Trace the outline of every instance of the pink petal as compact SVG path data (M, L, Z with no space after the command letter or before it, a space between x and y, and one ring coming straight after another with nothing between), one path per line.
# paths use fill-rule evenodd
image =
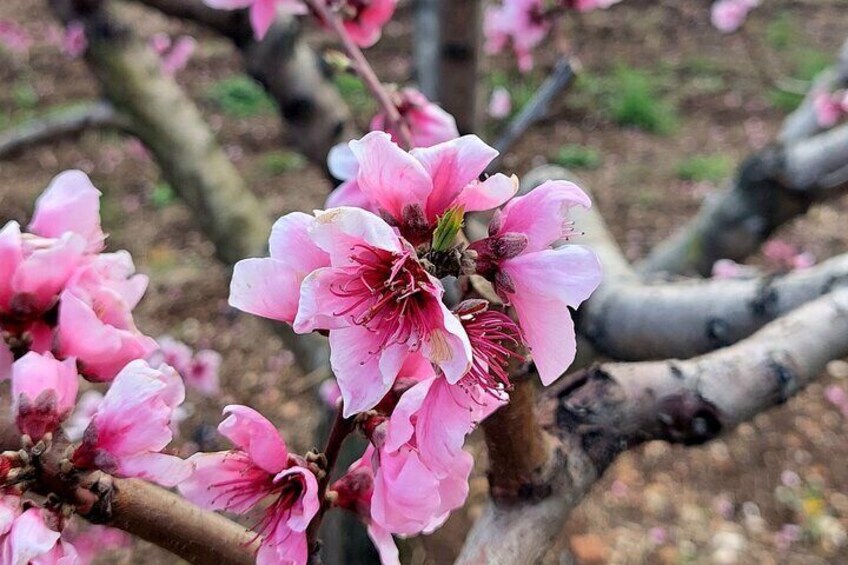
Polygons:
M382 565L401 565L399 558L399 551L391 533L374 523L370 523L367 528L367 532L379 554L380 561Z
M575 184L565 181L547 181L526 195L515 198L508 202L503 209L500 218L499 234L514 232L528 236L528 245L524 252L528 253L545 249L568 233L565 226L568 212L574 206L588 208L592 205L589 197Z
M353 40L361 47L369 47L375 44L379 39L381 35L381 29L391 18L394 12L398 0L373 0L361 7L357 19L352 21L345 21L344 25Z
M12 283L13 275L23 259L23 252L20 228L17 222L11 221L6 224L0 232L0 310L8 308L11 299L14 293L14 289Z
M56 405L57 415L62 419L69 415L75 405L78 388L78 377L76 367L76 361L72 358L61 361L56 360L51 353L39 354L34 352L30 352L14 362L12 369L12 393L13 413L17 412L19 400L22 395L32 404L44 391L52 390L56 396Z
M68 232L76 233L86 240L89 251L99 251L103 246L104 236L100 224L100 200L101 192L95 188L86 174L76 169L62 173L55 177L42 195L37 199L34 213L29 229L35 234L50 238L57 238Z
M143 479L154 482L166 488L174 487L190 477L194 469L190 462L175 456L159 453L144 453L135 456L119 459L118 473L123 476Z
M427 148L413 149L410 153L420 162L432 180L433 189L426 202L426 212L429 220L433 221L453 205L462 190L470 183L476 180L498 153L495 149L487 145L476 135L467 135Z
M252 5L250 11L250 19L251 25L254 31L254 35L257 40L262 40L267 33L274 21L276 16L276 4L275 0L255 0Z
M511 278L515 286L515 293L508 296L516 311L525 340L529 347L543 384L548 385L564 373L573 361L576 349L574 329L568 306L576 307L594 291L601 279L601 268L596 256L587 248L572 245L553 250L548 250L520 256L505 262L502 268Z
M240 261L235 265L230 285L230 293L228 301L231 306L245 312L263 317L292 323L297 315L301 281L296 271L279 260L271 258L253 258Z
M325 204L325 208L330 209L345 206L360 208L376 213L377 209L372 204L371 200L364 194L355 178L343 183L330 193Z
M331 365L341 390L344 403L344 418L372 408L385 396L394 383L402 363L402 355L409 350L403 345L393 345L382 351L380 338L362 326L352 326L346 328L331 330L329 338L331 353Z
M49 247L37 249L22 261L12 279L12 284L16 292L30 294L38 307L47 307L59 293L75 270L79 267L82 260L86 244L81 236L71 233L67 233Z
M256 1L254 0L203 0L203 3L212 8L224 10L234 10L249 7Z
M256 557L256 565L306 565L308 560L308 546L306 532L295 532L285 526L282 522L274 531L272 536L263 539Z
M457 383L471 367L472 353L470 342L466 333L459 319L438 299L438 307L441 326L431 331L424 343L423 351L427 358L442 369L447 380L451 383Z
M347 181L356 177L359 169L359 165L356 157L350 148L349 143L339 143L331 148L327 159L327 163L330 174L335 178L342 181Z
M269 495L268 472L255 466L248 456L241 452L226 451L211 453L197 453L188 459L194 470L190 477L179 483L178 488L183 497L202 508L209 510L220 510L240 514L246 513L255 507ZM240 485L234 491L232 485Z
M315 221L315 217L301 212L293 212L278 219L273 226L269 241L270 253L271 257L289 266L300 280L313 271L319 268L328 266L330 262L329 256L311 240L309 233L309 229Z
M51 551L60 538L60 533L48 527L44 518L44 511L39 508L30 508L15 519L5 543L9 550L9 565L26 565L38 557Z
M248 407L239 405L226 406L223 413L228 417L218 425L218 431L233 442L236 446L245 451L257 465L272 474L278 473L285 467L288 455L286 446L275 426L269 421L256 411Z
M318 496L318 484L315 475L310 471L302 467L297 466L293 466L278 474L273 480L277 483L282 482L288 478L298 474L305 484L305 489L297 503L292 508L288 509L288 516L286 520L286 524L292 531L299 532L304 532L307 528L312 519L317 513L320 507Z
M298 333L306 333L319 329L331 330L350 326L349 322L342 313L346 311L351 303L351 298L340 296L332 290L356 277L358 272L354 266L348 268L326 268L317 270L305 278L300 288L300 296L293 328Z
M406 206L417 204L424 208L433 189L433 184L425 169L419 161L392 142L390 136L383 132L370 132L360 140L350 141L350 147L359 162L357 181L362 191L380 208L399 221L403 218L403 210Z
M463 189L457 198L455 205L463 205L465 212L473 212L490 210L498 207L509 201L516 193L519 187L519 182L516 176L508 177L498 172L483 182L472 182Z
M441 515L440 509L441 501L438 495L439 482L433 474L420 460L416 452L407 448L393 453L380 453L378 470L375 475L374 492L371 505L372 520L379 526L389 531L403 535L411 535L419 533L437 516Z
M351 264L350 258L351 248L359 246L367 246L396 252L401 250L401 243L393 228L380 218L374 214L365 210L349 207L340 207L317 213L316 219L310 229L309 234L314 243L329 254L332 266L345 266Z

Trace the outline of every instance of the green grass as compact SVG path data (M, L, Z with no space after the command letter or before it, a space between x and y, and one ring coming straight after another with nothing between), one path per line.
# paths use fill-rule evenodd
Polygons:
M19 81L12 86L12 95L15 105L21 109L33 109L38 105L40 98L39 96L33 87L29 82Z
M174 202L176 198L176 196L171 186L165 182L159 182L154 187L153 191L150 196L150 200L153 205L158 208L163 208Z
M556 164L569 169L597 169L601 164L602 160L599 152L592 148L577 144L568 144L560 148L552 160Z
M619 66L614 70L607 88L609 99L609 110L613 119L620 125L633 126L648 132L663 135L671 133L677 124L677 116L674 106L661 97L657 88L658 77L645 71Z
M797 108L803 100L804 96L800 94L786 91L775 88L770 88L767 94L767 97L771 105L782 112L787 113L791 112Z
M375 111L375 106L373 101L365 86L359 78L354 75L347 73L338 73L334 75L334 82L342 97L347 103L355 115L372 115Z
M224 113L237 118L248 118L273 111L274 107L273 102L259 84L248 77L242 75L221 80L210 89L209 97Z
M676 173L679 179L686 181L704 182L705 181L716 183L728 177L732 169L732 163L729 157L725 155L718 154L716 155L694 155L689 157L677 164Z
M298 153L291 151L282 150L270 152L263 157L263 167L269 175L274 176L303 169L306 165L306 160L304 156Z
M767 25L765 33L765 37L768 44L777 51L784 51L792 45L793 39L797 37L797 31L790 15L783 13Z

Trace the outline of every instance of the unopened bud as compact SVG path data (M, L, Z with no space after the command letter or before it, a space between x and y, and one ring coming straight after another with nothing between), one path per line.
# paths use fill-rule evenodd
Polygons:
M446 211L439 219L432 238L432 249L436 251L445 251L453 246L457 236L462 229L464 216L464 207L460 205Z

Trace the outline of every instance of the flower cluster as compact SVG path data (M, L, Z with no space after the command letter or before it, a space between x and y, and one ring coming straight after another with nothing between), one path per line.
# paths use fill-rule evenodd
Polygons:
M466 499L473 460L463 448L466 437L478 423L509 400L511 363L520 363L528 349L543 383L550 384L568 368L575 356L575 336L570 312L589 296L600 282L600 266L594 253L580 245L559 245L573 235L568 210L590 207L589 198L574 183L550 181L517 198L518 178L483 173L498 153L475 136L466 136L406 152L385 132L373 132L349 144L347 172L357 191L334 197L336 206L310 215L297 212L281 217L272 228L269 257L242 260L234 267L229 303L240 310L291 324L297 333L324 332L329 336L331 363L340 391L343 416L353 420L372 444L360 460L327 491L326 499L361 516L387 564L398 559L390 534L409 535L435 530ZM187 496L212 508L243 512L268 495L276 497L260 527L268 551L302 563L305 525L315 504L309 464L287 453L273 427L247 408L231 407L220 431L236 444L236 451L195 456L198 473L181 487ZM486 237L468 244L461 233L465 213L495 210ZM448 286L456 296L446 301Z
M621 0L504 0L501 5L487 9L484 22L484 32L486 39L486 51L490 54L497 54L504 50L508 44L511 44L521 71L526 72L533 68L533 51L547 36L557 17L567 10L582 12L608 8Z
M147 287L147 277L135 274L132 260L127 252L105 253L99 214L99 192L82 172L70 171L57 176L36 203L35 213L25 233L16 222L9 222L0 232L0 377L11 380L11 413L23 439L24 452L4 452L0 457L0 563L80 564L82 558L64 534L66 519L61 507L49 499L42 501L26 498L27 478L37 469L31 462L51 449L54 436L65 423L71 443L64 458L69 475L98 469L120 477L139 477L172 487L192 473L192 463L162 452L172 439L171 424L185 391L182 380L171 367L151 368L144 360L156 347L155 341L137 331L131 313ZM81 375L91 381L111 383L104 397L90 389L77 406ZM85 410L85 424L70 415ZM81 431L69 432L74 423Z
M317 0L327 3L329 8L339 15L346 31L355 43L363 47L371 46L379 40L382 28L394 14L397 0ZM261 40L267 33L274 21L278 10L285 13L299 15L307 14L309 10L304 0L204 0L205 4L213 8L226 10L249 9L250 20L256 39Z

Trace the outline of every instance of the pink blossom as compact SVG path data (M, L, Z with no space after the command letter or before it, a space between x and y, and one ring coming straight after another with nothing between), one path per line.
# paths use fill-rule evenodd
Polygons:
M439 281L427 272L409 243L400 238L388 224L369 212L354 208L336 208L319 214L310 230L311 239L330 256L330 266L316 270L304 279L294 329L300 333L321 329L329 331L331 363L343 395L345 416L372 408L390 390L407 356L420 351L442 369L449 381L457 382L471 366L471 345L459 321L442 303L443 289Z
M299 0L203 0L206 5L216 9L227 10L234 10L248 8L251 25L256 39L261 41L267 33L276 18L277 9L290 14L303 14L307 13L306 6Z
M731 33L739 29L746 19L749 12L759 4L759 0L716 0L713 4L711 10L711 21L714 27L723 33Z
M499 120L508 117L512 110L512 101L511 96L508 90L502 87L497 87L492 92L488 108L488 112L491 117Z
M33 42L29 33L22 27L13 21L5 20L0 20L0 45L6 48L13 53L27 53L31 47Z
M243 514L257 507L261 501L270 497L273 501L265 508L263 517L255 529L263 537L257 559L258 565L272 565L280 563L306 564L308 555L306 529L319 508L317 479L302 458L288 453L285 443L271 423L254 410L244 406L233 405L225 408L224 413L227 417L219 426L219 432L233 442L235 450L213 453L200 453L189 458L195 467L195 473L178 487L185 498L204 508Z
M711 277L717 279L735 279L752 277L757 275L758 270L754 267L738 263L729 259L720 259L713 264Z
M340 11L345 29L353 41L361 47L369 47L373 45L380 39L383 26L389 21L394 13L398 0L345 0Z
M115 528L97 525L87 524L83 526L77 526L75 521L72 525L63 532L62 537L70 542L76 550L81 564L91 563L96 557L102 553L130 547L132 542L131 538L127 533ZM63 563L62 565L73 565Z
M319 396L322 401L328 408L335 409L337 408L342 397L341 395L341 391L335 379L327 379L320 384L319 391Z
M772 264L777 269L783 271L788 271L808 268L815 264L815 257L808 252L801 252L794 246L782 240L775 239L767 242L763 245L763 254Z
M157 340L158 349L150 356L148 360L151 365L155 367L161 364L165 364L175 369L178 373L183 374L189 367L191 363L193 355L192 349L186 344L168 335L162 335Z
M570 7L580 12L585 12L597 9L606 9L622 0L566 0L566 4Z
M543 384L549 384L558 378L573 361L576 350L575 333L569 310L586 300L600 283L601 269L597 257L590 249L576 245L565 245L554 249L555 243L572 235L567 217L569 210L576 206L587 208L592 204L587 195L573 183L562 181L548 181L525 196L514 198L495 215L489 227L489 237L470 245L477 253L477 272L494 282L497 293L515 309L525 342L529 348Z
M436 104L431 102L418 90L411 88L406 88L394 94L394 101L403 123L408 129L414 147L429 147L460 137L454 117L448 113ZM380 111L371 121L370 126L371 131L384 131L390 134L391 138L397 144L402 138L394 125L389 123L385 112Z
M280 218L273 226L269 242L270 257L246 259L238 262L235 266L230 288L229 304L242 311L272 319L293 323L297 314L301 283L307 275L319 268L329 266L330 260L329 255L309 238L308 230L315 220L313 216L295 211Z
M62 52L67 56L73 59L79 57L84 54L88 47L88 43L84 25L80 22L76 21L72 21L65 28L61 43Z
M84 434L82 443L73 454L72 461L78 468L96 468L118 476L143 478L167 486L175 486L192 473L192 464L177 457L160 453L171 442L173 435L170 426L176 407L184 401L184 387L177 373L166 369L153 369L144 361L137 360L128 364L115 378Z
M351 465L347 472L330 487L330 491L334 492L336 496L334 506L347 510L355 514L366 524L368 534L377 549L382 565L400 565L398 549L390 532L374 522L371 518L371 501L374 490L374 472L371 462L373 455L373 448L369 447L367 453Z
M195 50L197 43L193 37L185 35L179 37L176 42L172 42L171 37L164 33L156 33L150 40L151 45L160 57L163 73L169 76L173 76L185 67Z
M77 562L72 558L77 554L71 545L60 541L60 527L58 517L41 508L33 507L21 512L19 509L8 514L14 518L11 523L0 521L0 563L12 565L70 565ZM8 513L0 509L0 518ZM0 502L0 508L6 505ZM67 555L69 560L62 560Z
M132 311L146 291L148 280L144 275L134 274L135 269L131 257L125 252L96 255L84 268L79 269L68 283L66 290L62 293L59 308L59 352L64 356L76 356L82 374L95 381L110 381L129 361L147 358L156 347L155 340L140 333L133 322Z
M105 237L101 229L100 220L100 191L95 188L86 174L77 170L70 170L62 173L55 177L47 188L36 201L35 211L28 229L34 234L47 238L58 238L69 232L82 236L87 241L87 251L94 253L103 250Z
M485 50L492 55L500 53L510 42L517 58L519 68L523 73L531 70L533 66L532 50L547 36L551 26L550 18L545 17L543 0L504 0L503 5L499 7L491 7L487 9L484 21L484 32L486 39Z
M219 371L222 360L221 355L216 351L205 349L197 352L192 359L191 363L186 372L183 376L186 383L190 386L203 394L208 396L217 394L220 390L219 381Z
M839 91L834 93L830 93L826 91L820 91L814 94L813 103L813 107L818 125L822 128L829 128L834 126L848 111L844 104L843 100L846 95L846 91Z
M407 153L392 142L390 136L382 132L371 132L359 140L350 142L350 148L358 164L356 181L360 190L379 213L396 223L402 235L414 245L429 241L438 218L450 209L460 207L466 212L484 211L500 206L514 195L518 187L518 179L497 173L483 181L478 180L491 161L497 156L497 152L474 135L465 136L426 148L417 148Z
M71 358L64 361L58 361L49 353L40 354L31 351L12 365L12 411L16 416L16 422L21 433L29 435L33 440L37 441L48 433L52 433L69 416L75 405L78 388L78 378L75 360Z

